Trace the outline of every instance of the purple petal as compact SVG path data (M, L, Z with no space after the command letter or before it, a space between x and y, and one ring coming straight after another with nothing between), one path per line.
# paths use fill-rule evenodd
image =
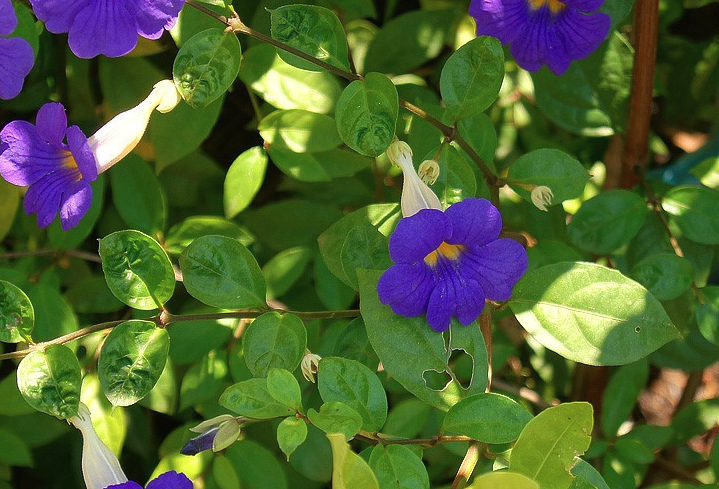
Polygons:
M91 58L99 54L103 54L109 57L117 57L128 53L136 46L138 37L133 16L123 1L106 2L88 2L85 8L81 9L74 18L68 34L68 42L72 51L80 58Z
M565 5L569 8L581 12L593 12L597 10L601 7L605 0L562 0Z
M508 300L511 296L512 288L526 271L528 260L526 251L522 245L512 239L500 239L481 247L468 248L461 258L462 273L477 280L481 286L488 299L498 301Z
M77 126L70 126L67 130L67 134L68 146L82 175L83 179L89 182L96 180L98 175L96 159L87 142L87 138Z
M452 316L456 316L460 323L468 325L479 317L484 306L485 300L484 291L478 282L461 274L459 269L455 266L455 261L444 258L438 261L434 273L439 275L436 281L436 285L429 299L427 310L427 321L435 331L444 331L449 328Z
M18 21L11 0L0 0L0 35L7 35L13 32L17 25Z
M569 59L574 60L585 58L596 49L597 49L607 36L612 21L608 15L601 13L587 15L568 10L558 17L554 27L556 29L557 39L561 42L564 52Z
M21 38L9 38L7 39L0 39L0 98L5 99L9 99L13 98L19 94L22 88L25 78L31 70L34 63L34 53L31 47L27 41Z
M177 20L178 15L184 4L184 0L139 0L134 8L137 32L144 37L151 39L156 39L160 37L165 29L169 29L173 27Z
M219 426L216 426L187 441L180 451L181 454L186 455L195 455L200 452L212 449L215 438L219 430Z
M63 167L65 160L70 154L67 150L55 147L39 138L35 126L25 121L13 121L6 125L0 132L0 140L3 144L3 151L0 155L0 174L10 183L21 186L32 185L46 175Z
M85 215L91 206L92 200L92 190L89 184L84 180L76 183L74 187L66 190L63 194L62 201L60 205L60 217L62 230L66 231L78 225L80 221Z
M502 221L500 213L494 205L486 199L469 198L452 205L445 211L445 215L451 223L452 228L451 236L446 239L447 243L451 244L474 245L483 245L496 239L500 234L502 227Z
M133 481L128 481L120 484L116 484L109 486L104 489L143 489L142 486L137 483Z
M511 46L511 52L517 63L523 68L529 71L537 71L545 61L545 57L549 55L550 49L555 49L559 44L552 29L552 14L548 8L541 8L532 13L531 21L527 23L523 36L515 40ZM562 49L561 52L553 53L552 60L554 65L548 65L556 74L562 73L568 69L570 60L566 59L566 55Z
M87 4L94 0L30 0L34 12L37 17L45 23L45 27L51 32L56 34L69 32L73 20L79 11L87 6Z
M424 209L411 216L401 219L389 240L389 250L391 259L396 263L410 264L421 261L426 255L437 249L442 242L450 235L451 230L450 223L442 211L434 209Z
M67 120L64 106L60 103L45 103L38 111L36 119L37 134L42 139L57 148L65 148L63 141L67 127Z
M173 471L169 471L158 476L147 484L146 489L193 489L193 484L186 475Z
M46 175L37 182L30 186L25 195L24 202L24 209L27 214L37 214L37 222L39 227L45 227L49 225L57 215L63 198L63 194L74 181L62 173L52 173Z
M476 19L477 35L486 35L495 37L505 44L509 44L521 35L528 21L528 13L529 7L526 0L472 0L469 9L469 14Z
M421 261L416 265L401 264L392 266L380 277L377 287L378 295L381 302L390 306L394 313L407 317L413 317L421 315L426 312L429 298L434 288L434 282L431 270Z

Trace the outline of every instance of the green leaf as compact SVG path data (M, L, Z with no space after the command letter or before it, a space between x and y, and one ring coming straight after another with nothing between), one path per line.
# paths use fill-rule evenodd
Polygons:
M301 391L298 383L295 377L287 370L279 368L271 368L267 375L267 385L268 391L273 398L278 402L297 411L302 411L302 406Z
M364 365L356 361L337 357L324 357L319 364L318 373L318 389L324 402L339 401L358 412L362 418L362 429L373 432L379 431L386 421L387 413L387 397L383 386L376 374Z
M601 415L601 425L602 431L607 438L616 436L621 424L628 420L638 401L639 394L646 385L649 373L647 361L642 360L622 366L612 376L603 394L603 399Z
M442 70L440 80L440 89L443 100L455 120L469 118L483 112L492 104L497 97L504 77L504 55L501 44L498 39L488 36L480 36L466 43L452 54L447 60Z
M253 378L235 384L227 388L220 397L219 402L221 406L230 410L239 415L259 419L267 419L291 416L295 414L294 410L276 401L269 392L267 385L267 379L263 378Z
M245 151L236 158L230 166L225 177L223 192L223 199L225 215L228 219L234 217L249 206L259 190L264 180L268 160L265 152L259 145Z
M713 156L702 161L696 166L690 170L690 173L697 177L701 182L704 185L714 190L719 190L719 156Z
M450 145L443 145L436 160L440 168L440 172L437 180L429 186L439 198L443 205L447 206L465 199L476 195L477 189L477 184L474 173L469 164L457 149ZM430 155L427 155L427 159L433 159L437 151L433 151Z
M63 297L70 303L75 312L80 313L101 313L116 312L125 307L111 292L104 278L99 276L94 276L84 280L78 281L68 288Z
M660 303L648 291L619 272L595 264L567 262L562 262L543 267L524 276L515 287L510 306L522 326L544 346L571 360L592 365L620 365L630 363L644 357L669 341L678 337L678 333Z
M218 28L211 28L198 33L183 44L176 56L173 66L173 77L175 85L185 101L193 108L204 108L217 99L231 86L238 74L242 56L240 44L235 34Z
M349 71L348 52L347 42L342 24L335 14L330 10L323 7L308 5L287 5L271 10L271 34L273 38L340 69ZM310 71L322 69L314 64L282 50L278 52L282 59L288 63L299 68Z
M126 230L112 233L99 241L99 253L102 260L102 267L108 286L114 295L123 303L136 309L149 310L160 308L172 297L175 285L175 277L172 265L166 253L155 240L143 233L133 230Z
M265 377L272 368L282 368L292 372L299 364L303 356L306 347L307 335L303 322L296 316L288 313L268 312L255 319L247 328L242 335L243 345L243 355L250 372L257 377Z
M547 409L540 413L527 424L512 450L509 467L510 471L524 474L541 485L558 489L568 488L573 478L569 471L576 462L577 457L583 454L589 447L593 423L593 410L591 404L583 402L574 402L561 404Z
M352 439L357 432L361 429L363 421L361 415L353 409L340 401L331 401L321 405L319 413L313 409L309 409L307 415L313 425L328 434L335 433L341 434L347 441Z
M34 327L35 317L32 303L25 293L21 289L9 282L0 279L0 341L8 343L17 343L23 341L29 342Z
M123 159L122 164L113 166L110 171L113 203L117 211L128 226L150 235L156 235L164 230L167 211L165 201L160 183L150 165L136 155L131 154Z
M266 262L262 269L267 285L267 296L276 298L284 295L301 278L304 271L307 267L314 252L309 247L303 246L292 248L282 251Z
M16 466L33 467L33 459L32 454L28 445L22 438L6 430L0 429L0 463L6 466Z
M212 475L215 481L218 485L219 489L241 489L239 477L235 469L229 459L223 453L216 453L212 463Z
M260 269L253 255L238 241L223 236L209 235L196 239L182 253L179 262L183 275L184 286L193 297L210 306L231 309L258 307L265 305L265 282Z
M332 448L333 461L332 484L333 489L379 489L379 484L372 470L367 463L358 455L351 451L350 447L341 434L326 434L329 440Z
M331 113L334 109L336 101L341 94L342 88L336 76L326 71L307 71L288 64L279 57L275 48L268 44L260 44L252 47L243 53L243 62L238 77L269 104L279 109L303 109L315 112L327 114Z
M301 419L291 417L287 417L279 423L277 430L277 439L279 447L286 456L288 462L293 452L306 440L308 432L307 423Z
M276 455L260 444L249 440L241 440L236 442L226 450L226 454L240 479L241 487L247 489L288 489L284 467L279 461Z
M599 254L611 253L626 244L638 233L644 222L647 211L646 203L638 194L625 190L612 190L600 194L586 201L573 217L567 228L567 235L571 243L584 251Z
M686 259L671 253L656 253L648 256L632 267L629 275L645 287L658 299L663 301L677 298L689 289L693 283L694 273L692 266Z
M333 224L322 233L318 239L319 247L324 261L330 271L343 282L354 289L358 289L357 274L357 268L387 269L391 264L387 244L387 239L401 217L398 204L375 204L357 210L345 216Z
M0 240L4 239L11 227L20 203L20 188L9 183L3 180L0 180Z
M443 424L443 431L464 435L485 443L496 444L510 443L516 440L525 426L532 418L532 414L523 407L510 398L495 393L481 393L467 398L454 405L445 416Z
M250 245L254 239L247 231L231 221L218 216L191 216L171 227L167 233L165 238L164 245L165 250L170 254L180 255L190 243L201 236L212 235L219 235L234 239L246 246Z
M430 489L430 483L427 469L421 459L410 449L401 445L390 445L384 446L380 444L373 448L369 459L369 463L382 489Z
M285 174L297 180L305 182L328 182L336 178L351 176L366 168L370 167L373 163L373 159L361 155L353 151L345 149L336 149L324 152L314 153L296 153L286 150L270 148L269 153L274 164Z
M343 142L338 133L334 119L326 115L299 109L290 109L288 110L278 110L271 113L261 120L258 127L261 136L267 144L283 149L288 149L297 153L329 151L339 146Z
M672 446L681 444L696 436L707 432L715 427L719 418L719 398L712 398L693 402L679 411L674 417L671 423L673 431L673 436L670 445Z
M157 382L165 367L169 349L169 336L166 330L158 327L153 323L147 321L131 320L116 326L108 336L103 345L98 362L99 379L106 397L115 406L128 406L136 403L150 392Z
M445 411L465 397L475 393L484 392L487 384L487 354L483 339L478 327L463 327L454 320L450 330L450 344L448 349L443 336L430 328L424 317L408 318L394 314L389 306L381 304L377 295L376 284L382 272L373 270L360 270L358 275L360 280L360 307L366 327L369 340L388 374L410 392L428 404ZM472 358L474 367L468 389L461 385L459 374L448 364L452 350L462 350ZM442 376L442 386L434 386L429 379L434 375Z
M600 473L590 464L584 460L579 459L570 472L576 477L570 486L570 489L610 489Z
M553 193L551 206L568 200L580 197L590 176L581 164L577 160L566 153L555 149L546 148L532 151L521 156L512 165L506 178L512 188L516 192L526 201L531 203L531 192L516 183L549 187Z
M80 393L82 381L79 362L72 350L63 345L49 345L43 350L35 350L22 359L17 370L18 387L24 399L34 408L39 411L61 419L66 419L77 415L80 399Z
M381 73L368 73L363 80L356 80L349 84L343 91L337 103L335 113L339 135L348 146L363 155L373 157L379 156L389 147L395 134L399 110L399 105L397 91L391 80Z
M540 486L533 480L519 473L495 471L483 474L474 479L472 484L465 489L494 489L498 488L507 489L540 489Z
M719 244L719 193L713 190L697 187L676 187L667 192L662 201L662 207L671 216L686 238L701 244Z
M375 36L367 51L365 62L365 72L402 73L407 73L438 56L447 42L454 42L454 26L460 17L466 16L466 9L449 9L414 10L398 16L385 23Z
M696 308L696 315L698 328L704 338L714 344L719 346L719 287L715 286L711 286L700 289L700 293L703 298L704 302L698 302Z
M212 350L198 360L193 363L183 376L180 388L180 411L192 406L196 406L206 402L215 400L225 387L229 368L226 355L222 351ZM216 447L218 442L217 436L213 442Z

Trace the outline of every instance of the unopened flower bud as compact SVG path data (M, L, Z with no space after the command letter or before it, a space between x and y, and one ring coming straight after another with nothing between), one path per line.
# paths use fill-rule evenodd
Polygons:
M220 451L228 447L238 439L241 433L241 426L243 419L226 414L207 420L189 430L198 433L202 434L189 440L183 447L180 452L185 455L194 455L203 451L211 449L214 453Z
M433 185L436 181L439 176L440 170L438 162L434 160L424 160L420 165L418 169L418 173L421 180L428 185Z
M387 150L388 157L391 161L402 169L404 179L401 198L401 205L403 216L408 217L415 214L423 209L433 209L442 210L441 203L436 195L419 177L413 165L411 148L406 143L395 138L393 142Z
M531 199L534 205L539 209L546 212L547 210L547 206L551 205L553 197L553 192L549 187L545 186L535 186L531 191Z
M320 360L323 359L319 355L312 353L307 349L301 363L301 371L305 379L313 383L315 382L314 375L318 370L318 365Z

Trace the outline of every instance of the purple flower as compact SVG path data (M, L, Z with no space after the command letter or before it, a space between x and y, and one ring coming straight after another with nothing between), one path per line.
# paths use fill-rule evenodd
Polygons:
M545 63L555 74L560 75L566 72L573 60L581 59L592 53L606 38L611 22L609 15L595 12L603 5L603 0L472 0L468 12L476 19L477 35L487 35L496 37L504 44L510 44L513 57L520 66L529 71L536 71Z
M18 95L22 88L24 80L32 68L34 61L34 53L29 43L20 37L8 38L2 37L0 41L0 99L11 99ZM16 27L18 22L11 0L0 0L0 36L6 36L12 33Z
M426 314L429 325L436 331L444 331L449 328L451 317L455 316L465 326L479 318L486 300L502 301L510 299L513 286L527 269L527 254L522 245L508 238L498 239L502 226L500 212L486 199L469 198L452 205L445 211L434 209L423 209L412 215L401 219L389 241L390 258L395 262L380 278L377 288L381 302L390 305L395 314L410 317Z
M174 471L170 471L162 474L152 480L147 484L145 489L193 489L193 484L186 475ZM133 481L129 481L108 486L104 489L142 489L141 485Z
M92 193L89 183L97 178L96 162L86 137L76 125L68 127L64 107L58 103L47 103L38 111L36 125L23 121L14 121L6 125L0 132L0 175L11 184L30 187L25 195L24 208L27 214L36 213L39 227L49 226L59 212L63 230L67 230L77 225L90 206ZM67 143L62 142L67 138Z
M113 58L129 53L136 45L138 35L150 39L158 39L162 34L164 29L170 29L176 21L185 0L30 0L37 17L45 22L46 28L53 33L68 33L68 41L71 49L79 58L92 58L100 53Z

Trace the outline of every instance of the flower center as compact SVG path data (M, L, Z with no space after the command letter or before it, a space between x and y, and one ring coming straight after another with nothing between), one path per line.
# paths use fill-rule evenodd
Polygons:
M76 182L82 180L82 174L77 163L74 158L70 151L66 151L66 155L62 160L61 167L66 170L68 174L73 175Z
M424 257L424 262L431 267L436 266L437 262L440 257L443 257L453 261L458 259L465 247L462 245L454 245L442 242L436 250L431 252Z
M550 10L552 14L556 14L566 8L565 3L558 0L527 0L530 6L533 10L537 10L546 5L547 5Z

